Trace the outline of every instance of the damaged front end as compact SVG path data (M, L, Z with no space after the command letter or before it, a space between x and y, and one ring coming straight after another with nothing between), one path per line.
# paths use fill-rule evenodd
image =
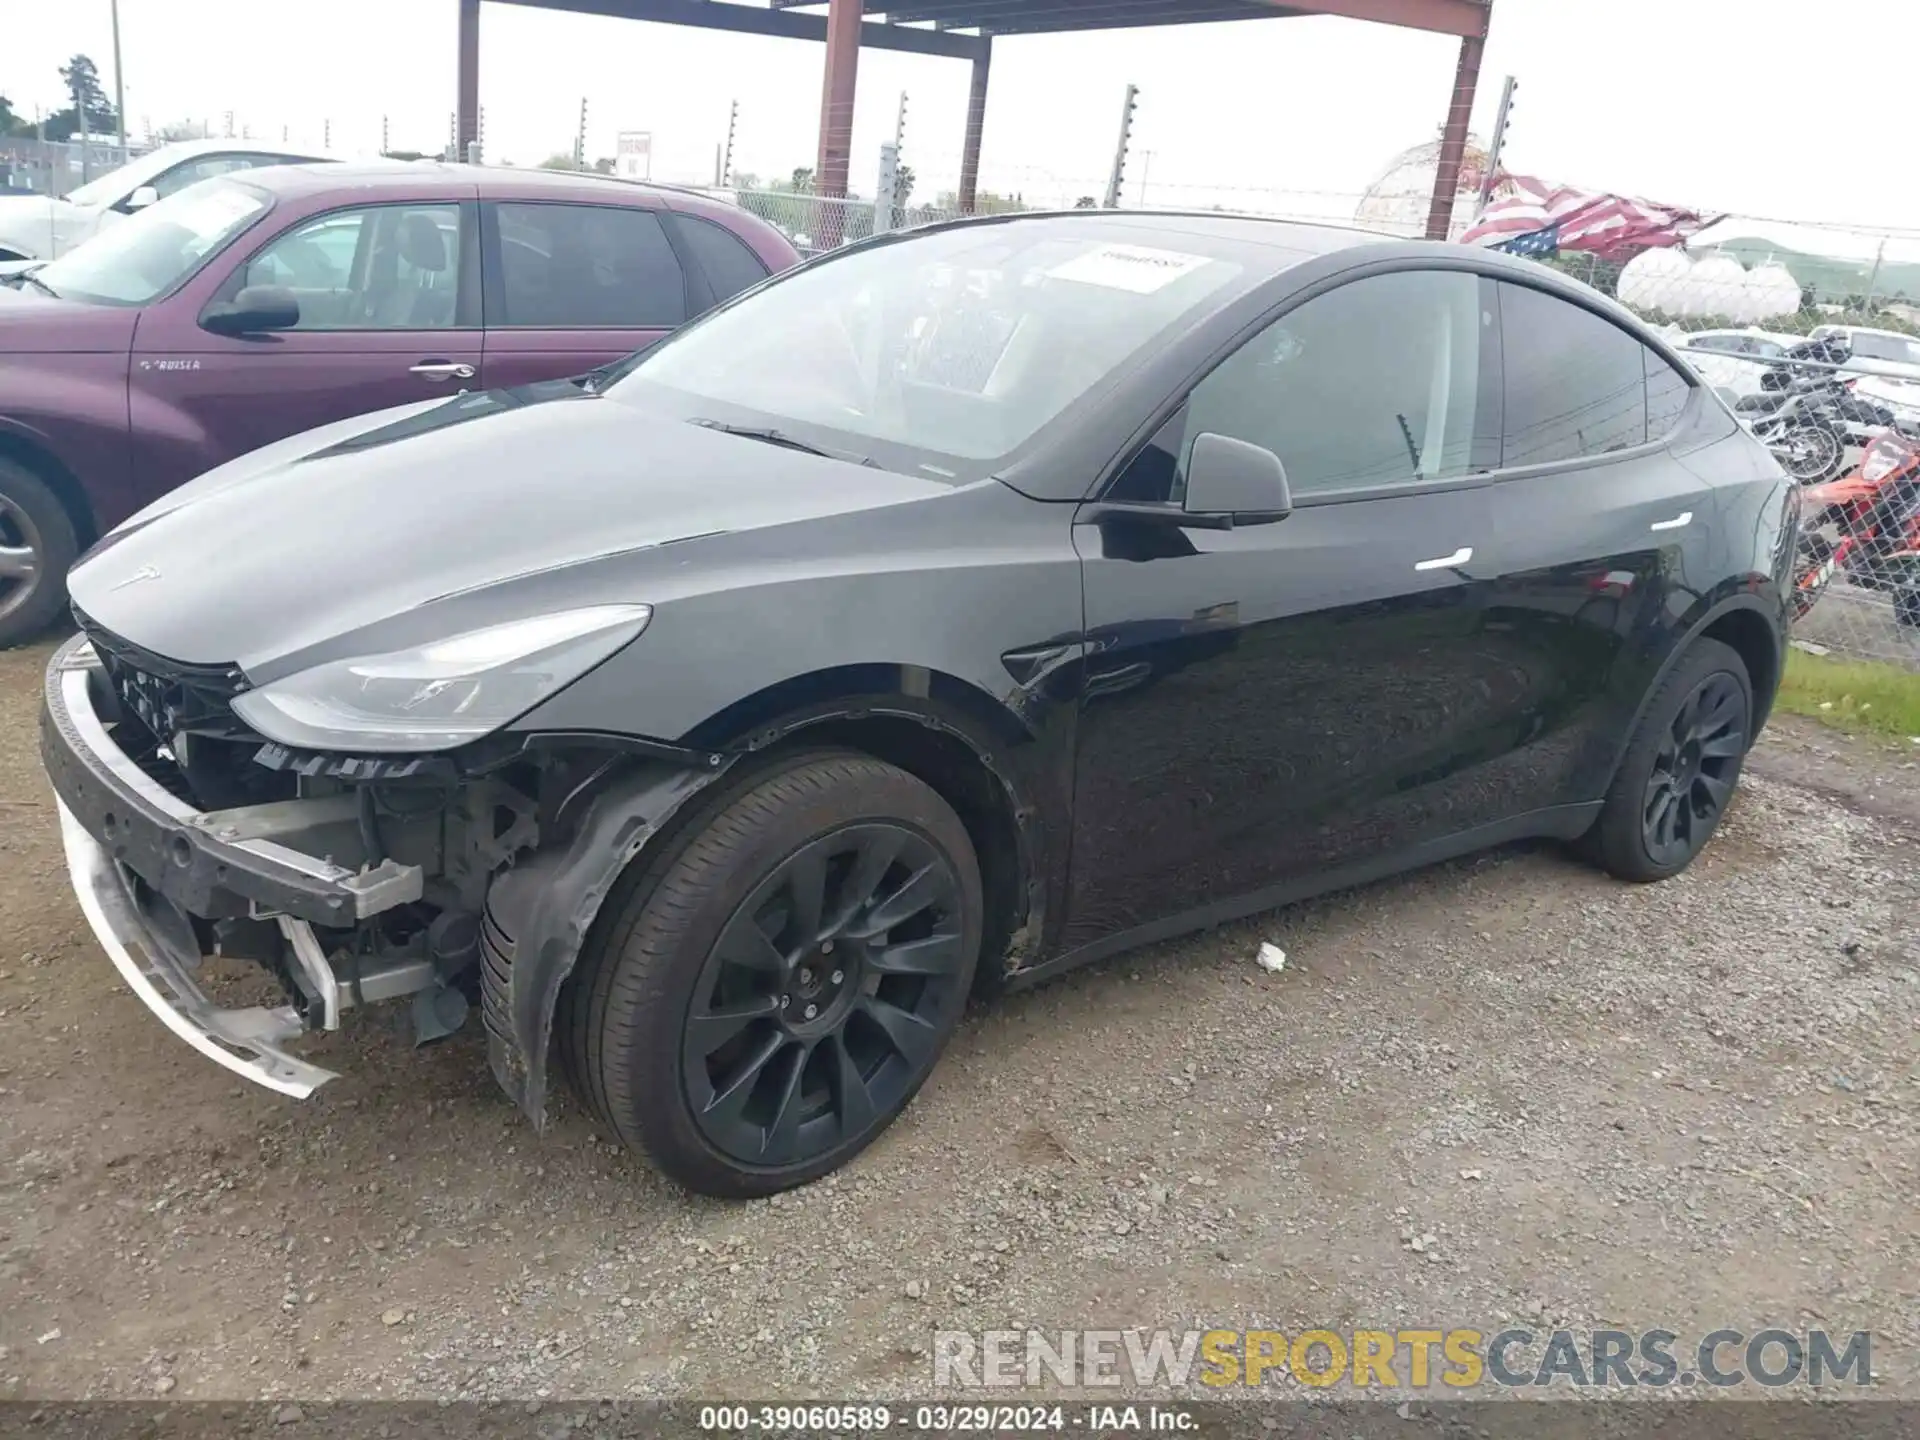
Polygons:
M229 702L246 687L238 670L168 663L93 627L57 652L47 672L42 722L42 756L57 796L70 876L87 921L127 983L175 1034L227 1069L282 1093L302 1097L336 1076L286 1048L305 1034L339 1029L348 1010L391 1001L409 1005L417 1044L453 1033L477 1001L487 1028L491 1068L535 1122L545 1122L547 1037L555 1004L600 905L626 864L679 806L728 768L726 758L597 737L500 737L450 753L361 756L294 750L249 730ZM245 961L272 980L280 1003L228 1006L214 1000L213 958Z

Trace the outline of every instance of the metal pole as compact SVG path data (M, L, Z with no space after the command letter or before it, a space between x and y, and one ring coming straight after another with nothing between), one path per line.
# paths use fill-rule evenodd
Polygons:
M115 86L115 107L118 132L118 145L122 164L127 160L127 143L119 18L118 0L110 0L110 8Z
M1444 126L1425 238L1439 240L1448 239L1458 191L1459 179L1484 42L1483 36L1468 36L1462 39L1450 106Z
M729 121L724 152L715 184L723 186L728 183L731 173L731 158L737 121L739 101L731 101Z
M1124 179L1125 165L1138 94L1137 86L1130 83L1126 88L1118 138L1103 208L1118 209Z
M457 57L456 102L453 139L453 158L457 161L465 154L469 145L479 140L479 28L480 0L459 0L457 19Z
M1515 77L1508 75L1504 80L1496 121L1476 206L1476 217L1489 203L1504 147L1504 140L1508 124L1512 99L1516 86Z
M981 36L973 61L957 197L962 214L972 214L976 208L979 170L992 52L991 36Z
M827 20L821 118L815 176L815 192L822 197L844 197L847 190L855 96L862 27L863 0L830 0Z

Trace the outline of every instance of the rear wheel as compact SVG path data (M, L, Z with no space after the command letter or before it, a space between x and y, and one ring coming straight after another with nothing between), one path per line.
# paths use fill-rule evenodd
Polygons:
M12 461L0 458L0 648L20 644L40 634L60 613L66 601L65 575L78 555L78 538L73 522L56 495L35 473Z
M1844 458L1844 443L1837 432L1825 425L1796 425L1782 437L1782 464L1792 478L1804 484L1821 483L1840 473Z
M1659 881L1683 871L1711 837L1732 797L1752 734L1753 703L1750 679L1738 652L1719 642L1703 638L1692 645L1658 687L1632 737L1586 845L1593 857L1616 877L1633 882Z
M822 1176L858 1154L892 1122L931 1072L964 1009L981 946L982 896L978 867L965 827L940 795L913 776L869 757L837 754L803 758L751 785L644 875L572 979L558 1028L570 1076L606 1124L668 1177L700 1193L726 1197L762 1196Z

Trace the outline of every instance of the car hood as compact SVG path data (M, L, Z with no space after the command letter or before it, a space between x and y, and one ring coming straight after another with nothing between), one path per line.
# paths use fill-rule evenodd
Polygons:
M53 229L59 217L80 214L79 208L51 197L36 195L0 196L0 245L12 241L33 253L43 255L47 252Z
M651 600L647 581L661 566L632 562L674 542L795 523L949 493L951 486L711 431L560 384L410 405L307 432L218 467L126 521L85 556L68 577L73 603L91 621L153 653L185 664L238 665L258 683L353 645L362 630L371 645L420 628L417 611L446 600L441 613L464 614L458 600L491 590L524 587L530 604ZM563 583L531 584L560 571Z
M86 304L53 298L31 287L0 284L0 354L59 354L129 351L139 312L134 308Z

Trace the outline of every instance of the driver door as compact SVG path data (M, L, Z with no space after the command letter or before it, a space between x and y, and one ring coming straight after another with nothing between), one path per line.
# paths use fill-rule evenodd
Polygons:
M212 300L231 300L250 285L289 290L300 304L300 320L290 329L242 337L221 336L185 319L168 327L140 327L131 369L135 434L155 425L189 424L195 444L173 461L187 472L155 478L166 486L281 438L352 416L477 388L483 383L475 214L471 203L433 202L352 207L298 220L264 241L237 248L229 272L212 293Z

